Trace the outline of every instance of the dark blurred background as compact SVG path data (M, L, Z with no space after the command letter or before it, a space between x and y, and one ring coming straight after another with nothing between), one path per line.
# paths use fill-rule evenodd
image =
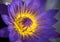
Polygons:
M60 0L47 0L47 1L46 5L45 10L54 9L59 9L59 11L55 17L58 21L55 25L53 25L56 29L56 31L60 33ZM2 29L2 28L7 26L2 20L0 15L0 29ZM1 2L7 5L12 1L10 0L0 0ZM2 41L6 42L9 42L9 39L7 38L0 38L0 42L4 42ZM60 38L56 39L52 39L51 42L60 42Z

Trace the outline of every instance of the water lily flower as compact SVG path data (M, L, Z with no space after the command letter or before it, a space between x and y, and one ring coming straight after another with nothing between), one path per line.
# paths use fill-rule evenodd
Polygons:
M57 14L58 10L59 9L52 9L45 11L44 9L46 5L46 0L22 0L24 1L20 0L12 0L12 2L8 5L7 6L1 3L0 6L0 14L2 18L6 25L8 25L8 27L4 27L6 28L0 30L0 37L9 37L10 41L11 42L50 42L51 37L52 38L56 38L60 36L59 35L55 30L57 29L52 26L53 25L58 21L53 17Z

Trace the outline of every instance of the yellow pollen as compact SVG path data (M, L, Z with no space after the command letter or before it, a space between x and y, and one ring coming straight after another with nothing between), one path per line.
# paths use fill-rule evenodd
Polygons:
M16 16L14 23L13 21L14 25L14 29L15 27L16 31L18 31L18 33L24 37L30 35L31 37L34 33L35 32L36 32L37 25L38 26L36 18L35 20L35 15L31 13L26 10L25 12L21 10L21 12L18 12ZM32 24L28 27L23 27L23 25L21 21L23 21L24 18L29 18L32 22ZM26 30L26 28L27 28L27 29Z

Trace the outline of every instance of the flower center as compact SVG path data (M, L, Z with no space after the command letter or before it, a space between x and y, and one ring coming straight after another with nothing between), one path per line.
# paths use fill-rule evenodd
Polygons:
M31 36L35 33L33 32L36 32L36 27L38 26L37 21L35 18L35 14L34 16L33 13L29 11L25 10L26 11L21 10L23 11L17 13L14 23L15 26L14 27L18 32L20 34L24 37L27 36Z

